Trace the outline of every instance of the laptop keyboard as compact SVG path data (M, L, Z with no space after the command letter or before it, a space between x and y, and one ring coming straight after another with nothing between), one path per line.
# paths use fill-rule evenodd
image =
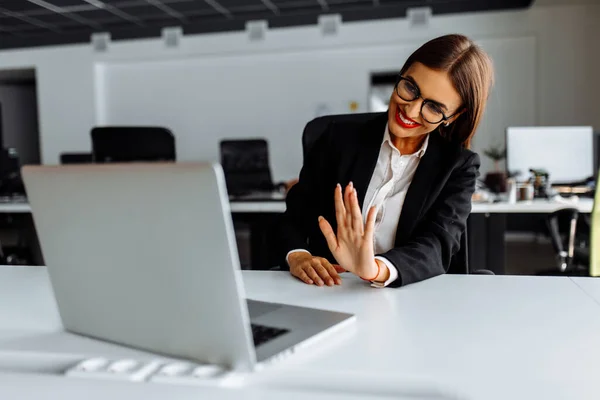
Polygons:
M255 348L267 342L288 332L290 330L264 326L264 325L251 324L252 331L254 342Z

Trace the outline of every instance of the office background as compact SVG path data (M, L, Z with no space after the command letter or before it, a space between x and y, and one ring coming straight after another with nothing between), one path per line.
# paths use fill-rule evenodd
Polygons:
M27 199L17 175L18 163L58 164L65 152L70 162L163 159L218 161L221 149L229 188L248 169L264 183L267 168L245 168L269 161L274 183L297 177L302 158L301 135L306 123L318 115L368 111L385 106L394 78L408 54L428 39L451 32L466 33L489 52L495 63L496 85L473 147L482 155L481 185L496 167L484 150L501 149L509 137L508 166L526 169L551 154L551 177L571 178L592 171L592 129L600 133L600 0L0 0L0 231L0 265L0 285L0 399L9 398L211 398L312 398L379 397L503 399L599 399L600 280L581 276L600 276L598 251L600 216L593 179L568 187L588 190L577 199L539 194L549 189L542 176L523 176L503 194L478 189L456 261L464 268L407 287L378 290L351 274L343 274L344 284L333 288L302 284L269 262L271 225L285 209L284 190L244 193L229 198L242 268L274 271L242 271L235 280L215 272L235 268L229 261L181 263L174 242L190 243L177 232L169 200L174 194L154 183L141 198L164 206L156 219L143 213L151 228L142 237L155 236L161 244L146 254L147 241L132 240L132 253L127 239L95 242L97 251L73 251L72 240L65 244L66 256L83 267L61 285L51 285L47 268L14 265L44 265ZM156 360L158 355L99 341L64 332L55 293L76 310L98 296L85 318L107 329L124 318L105 319L112 310L133 310L128 321L153 321L159 332L175 332L168 344L177 348L180 337L206 338L196 327L218 328L214 315L244 316L242 295L254 300L355 314L356 329L332 332L336 338L324 340L322 348L296 350L290 364L244 379L226 375L219 386L198 379L210 364L181 373L181 363L147 371L142 383L124 382L136 360ZM85 31L69 44L71 34L54 29L54 23L80 24L47 8L60 5L96 15L107 5L167 15L160 5L205 7L212 14L220 3L233 7L304 4L313 10L302 26L274 24L261 39L252 39L242 19L219 17L222 24L236 28L221 32L199 24L180 40L169 47L157 28L139 37L117 34L99 51ZM46 199L70 213L80 187L66 189L45 179L45 189L55 193ZM434 16L419 20L407 18L400 6L385 16L392 4L433 5ZM164 318L173 300L191 303L210 306L211 319L203 318L201 308L190 307L198 323L183 312ZM225 350L235 347L236 329L230 324L217 337ZM339 12L354 21L317 25L317 15ZM44 237L54 239L68 226L63 217L47 225ZM100 237L92 219L77 218L82 231L89 227L88 244ZM193 239L195 251L219 253L211 241ZM100 289L77 293L77 276ZM355 7L380 17L359 23ZM107 127L91 130L101 125L152 125L166 129ZM501 275L559 275L563 277L483 276L482 269ZM263 137L251 146L222 140ZM98 254L111 265L86 262L85 256ZM199 290L190 276L212 277L198 281L208 290ZM92 184L96 193L111 197L102 185ZM136 324L132 331L142 339L144 324ZM206 212L205 203L183 199ZM136 25L120 17L108 16L122 24ZM204 232L215 228L202 217ZM115 271L117 279L96 278ZM131 272L131 262L138 263L139 275ZM308 326L311 319L301 317L297 323ZM224 308L223 297L237 308ZM151 280L159 291L147 291ZM558 174L554 168L571 163ZM505 160L497 166L503 176ZM154 190L163 194L152 201ZM518 8L499 10L508 4ZM30 9L34 16L19 13Z
M305 122L320 114L369 111L370 74L397 71L411 51L428 39L451 31L470 35L492 55L496 69L496 85L483 123L474 142L474 150L481 151L491 145L503 143L505 127L512 125L583 125L600 126L600 113L596 94L600 92L600 54L597 50L597 39L600 35L600 6L594 0L537 0L527 9L432 16L426 26L412 27L408 19L386 19L342 24L334 35L323 35L318 24L267 30L263 40L251 41L246 31L183 36L177 48L166 47L162 38L110 42L105 52L95 52L91 44L0 50L0 70L6 75L18 71L35 74L38 110L30 109L32 117L39 115L39 155L42 163L58 163L60 152L90 150L89 132L91 127L101 125L156 125L169 127L176 133L178 157L180 161L203 159L218 160L219 139L235 137L266 137L269 141L274 181L296 177L301 163L300 135ZM483 156L482 175L493 168L492 161Z
M175 136L177 161L220 160L220 142L227 139L263 138L268 145L268 162L274 184L296 178L302 162L301 134L308 120L327 114L384 111L397 73L409 54L428 39L451 32L467 34L494 58L496 83L484 118L472 145L482 156L481 180L487 182L486 173L505 169L505 159L496 164L484 152L505 147L506 127L551 126L600 126L598 51L600 4L594 0L509 0L499 3L451 0L443 3L352 0L309 1L221 0L233 11L233 19L220 14L212 23L192 19L183 36L161 37L161 26L177 25L180 20L153 21L153 29L141 28L118 11L150 22L149 16L170 17L166 10L207 9L207 18L219 10L204 0L165 0L161 2L141 0L112 0L99 3L91 0L25 1L5 3L0 10L0 100L2 148L15 149L22 164L57 164L64 153L81 153L90 158L92 128L96 126L157 126L169 128ZM543 222L547 215L505 214L492 223L480 209L473 218L488 221L482 226L474 221L470 237L480 240L470 245L473 264L482 265L495 260L495 272L527 274L557 262ZM261 255L271 246L260 238L280 204L267 206L267 214L238 212L235 217L239 253L244 267L269 268ZM36 243L35 238L23 240L0 232L0 242L9 255L18 254L15 263L31 263L32 252L24 242ZM3 225L26 227L27 236L34 236L30 215L3 214ZM81 18L111 30L112 39L89 35L96 29L81 23ZM245 21L266 16L274 27L244 29ZM434 15L411 16L415 5L431 5ZM292 20L286 15L292 4L303 6ZM281 7L281 16L266 7L265 3ZM324 14L330 18L325 25L318 15ZM528 179L527 171L521 171L520 181ZM570 162L567 154L559 160ZM585 223L578 230L587 231Z

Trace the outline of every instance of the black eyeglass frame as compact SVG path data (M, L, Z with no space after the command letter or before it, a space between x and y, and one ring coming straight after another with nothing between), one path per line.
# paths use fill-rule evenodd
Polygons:
M401 99L405 101L410 102L414 101L421 97L420 90L416 84L409 79L404 77L400 75L397 80L394 89L396 93ZM399 83L404 80L411 84L416 90L417 94L415 98L411 99L406 99L402 97L398 89ZM425 104L433 104L439 106L437 102L424 98L420 110L420 114L422 118L426 121L431 124L438 124L442 122L447 122L451 118L460 113L461 108L450 116L446 116L443 111L439 111L442 115L442 119L436 122L428 121L424 116L422 111Z

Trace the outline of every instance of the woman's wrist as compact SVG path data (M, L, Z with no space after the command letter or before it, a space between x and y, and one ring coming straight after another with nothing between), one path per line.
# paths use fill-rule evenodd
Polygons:
M373 259L373 263L369 269L371 270L364 276L360 276L364 280L376 282L384 282L389 279L390 273L388 267L382 262L376 259Z
M389 269L385 263L377 259L374 260L378 267L378 273L376 278L371 281L382 283L387 281L390 277L390 273Z

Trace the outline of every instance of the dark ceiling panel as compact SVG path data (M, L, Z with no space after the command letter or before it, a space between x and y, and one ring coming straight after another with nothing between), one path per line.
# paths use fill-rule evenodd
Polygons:
M228 9L233 9L233 8L249 6L251 7L254 6L260 6L264 7L266 5L260 0L216 0L219 4Z
M61 25L70 24L74 22L73 20L68 17L68 13L63 14L55 13L49 13L45 14L39 14L32 17L36 20L41 21L48 24L52 24L60 27Z
M315 24L317 20L316 16L323 11L323 7L315 0L305 1L307 0L274 0L273 2L278 8L283 16L296 13L301 14L312 14L314 18Z
M310 7L311 6L317 6L321 7L320 3L316 0L272 0L272 2L278 6L282 7L285 6L291 6L295 7L304 6Z
M96 21L100 23L107 20L112 20L116 18L118 19L122 19L111 12L101 9L97 9L93 10L75 13L77 15L84 18Z
M42 8L26 0L0 0L0 10L5 9L3 10L8 10L14 12L25 12L39 10Z
M171 3L166 4L172 9L182 13L185 15L217 15L215 14L223 15L214 8L210 6L203 1L187 1Z
M0 26L7 27L11 28L15 26L24 25L28 26L31 24L28 24L19 19L10 17L4 17L0 18Z
M116 5L115 7L120 10L129 14L133 15L142 19L148 16L154 16L159 15L164 16L168 15L167 13L154 5L149 5L147 2L145 5L137 6L124 7ZM172 8L165 5L166 10Z
M46 2L54 5L60 7L65 7L81 5L85 3L87 3L83 0L43 0ZM24 0L22 1L26 1L28 0Z
M328 0L328 12L333 13L342 13L347 10L367 10L367 12L372 12L382 7L378 6L374 8L372 0L354 0L340 1Z
M407 7L427 6L432 8L434 14L441 14L524 8L530 7L532 0L236 0L21 0L0 0L0 49L89 42L92 32L110 32L113 40L120 40L160 36L162 27L173 26L182 26L185 34L243 30L248 20L265 19L271 28L316 24L319 14L340 13L344 21L353 21L405 17Z

